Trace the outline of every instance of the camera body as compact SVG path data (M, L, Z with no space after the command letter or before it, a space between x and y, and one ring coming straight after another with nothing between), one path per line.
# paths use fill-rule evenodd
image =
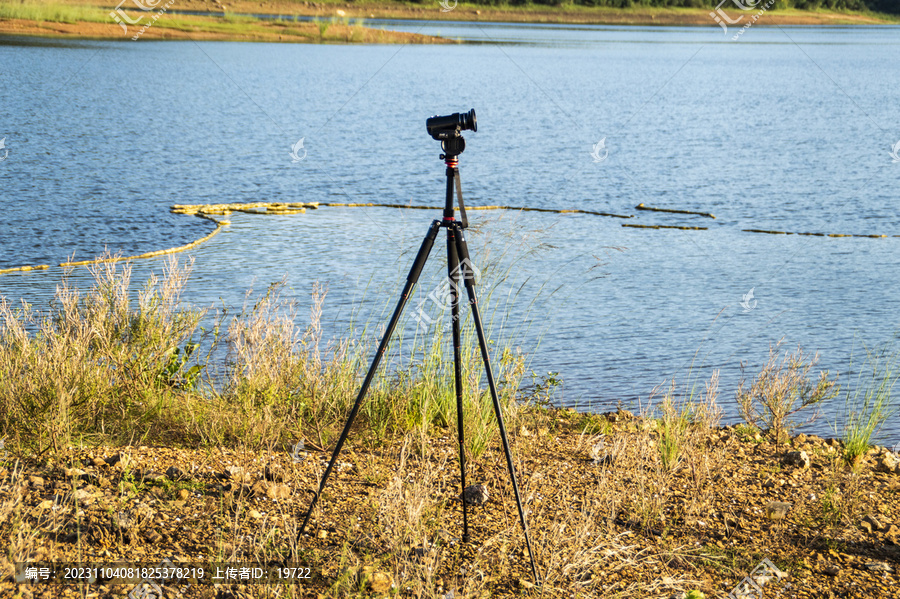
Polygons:
M454 113L450 115L440 116L434 116L426 120L426 127L428 132L435 140L444 141L460 137L461 131L470 130L474 132L477 131L477 125L475 112L474 108L466 113Z

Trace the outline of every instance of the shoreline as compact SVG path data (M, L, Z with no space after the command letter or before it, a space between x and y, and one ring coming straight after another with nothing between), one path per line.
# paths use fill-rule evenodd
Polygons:
M218 0L170 0L161 10L144 13L131 11L149 26L117 24L109 15L122 3L88 0L62 0L54 6L70 10L68 15L50 9L27 18L8 16L0 19L0 35L97 40L130 40L134 39L319 43L432 44L457 42L446 38L371 28L365 25L365 19L397 19L428 22L460 21L471 22L632 26L683 26L718 27L707 8L669 8L641 7L622 8L566 6L552 11L543 6L503 7L459 4L444 13L438 6L394 2L362 3L277 1L264 3L239 0L224 5ZM900 15L790 9L766 12L764 20L758 26L805 25L813 26L846 25L900 25ZM273 15L287 18L279 20L257 17L252 15ZM294 22L293 17L312 18L316 21ZM48 7L26 3L20 6ZM202 12L202 16L187 13Z

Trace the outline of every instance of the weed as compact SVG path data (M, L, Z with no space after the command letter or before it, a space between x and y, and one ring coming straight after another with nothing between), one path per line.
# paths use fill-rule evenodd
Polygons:
M817 380L811 380L811 372L818 360L818 353L807 359L799 347L793 354L785 354L779 363L779 345L771 348L768 361L747 389L743 374L737 393L737 401L741 415L747 423L763 430L777 443L787 443L792 429L796 424L791 417L816 406L834 397L839 392L835 382L831 380L827 371L820 372ZM815 413L806 422L810 422L819 415Z

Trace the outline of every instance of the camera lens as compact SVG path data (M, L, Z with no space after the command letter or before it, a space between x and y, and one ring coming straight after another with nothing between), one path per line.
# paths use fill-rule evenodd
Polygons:
M471 130L476 133L477 129L477 124L475 112L474 108L467 113L463 114L459 114L460 129L465 130Z

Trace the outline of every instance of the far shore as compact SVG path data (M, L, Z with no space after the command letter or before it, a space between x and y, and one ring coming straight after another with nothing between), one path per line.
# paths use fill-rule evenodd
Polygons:
M445 13L439 0L418 3L363 0L351 3L338 0L303 1L281 0L258 2L243 0L223 0L228 10L236 13L314 16L325 18L335 15L339 9L349 18L405 19L429 21L453 21L639 25L716 26L708 8L634 6L627 8L593 7L566 5L554 7L535 5L515 6L509 5L485 6L447 0L447 5L453 8ZM885 24L900 23L900 15L847 11L786 9L766 11L765 25L818 25ZM218 5L215 0L178 0L179 11L207 10ZM71 2L81 2L86 0L67 0ZM117 3L109 1L112 7Z
M111 0L60 0L51 5L26 1L22 4L0 8L0 35L19 35L59 38L121 40L133 39L139 31L139 39L162 40L246 41L317 43L446 43L454 41L439 37L367 27L367 19L399 19L429 21L458 21L613 25L716 26L708 8L631 7L618 9L606 7L486 6L446 2L453 9L445 11L437 0L429 3L371 2L346 3L329 1L314 2L281 0L258 2L243 0L174 0L156 5L168 7L148 28L153 12L144 13L141 22L124 29L109 16L122 3ZM761 26L804 25L864 25L900 23L900 16L871 13L826 11L808 11L791 9L766 11ZM134 18L143 15L127 2L122 9L130 7ZM315 21L294 22L293 17L313 17ZM282 19L261 18L253 15L275 15ZM28 6L36 7L34 11L16 12Z

